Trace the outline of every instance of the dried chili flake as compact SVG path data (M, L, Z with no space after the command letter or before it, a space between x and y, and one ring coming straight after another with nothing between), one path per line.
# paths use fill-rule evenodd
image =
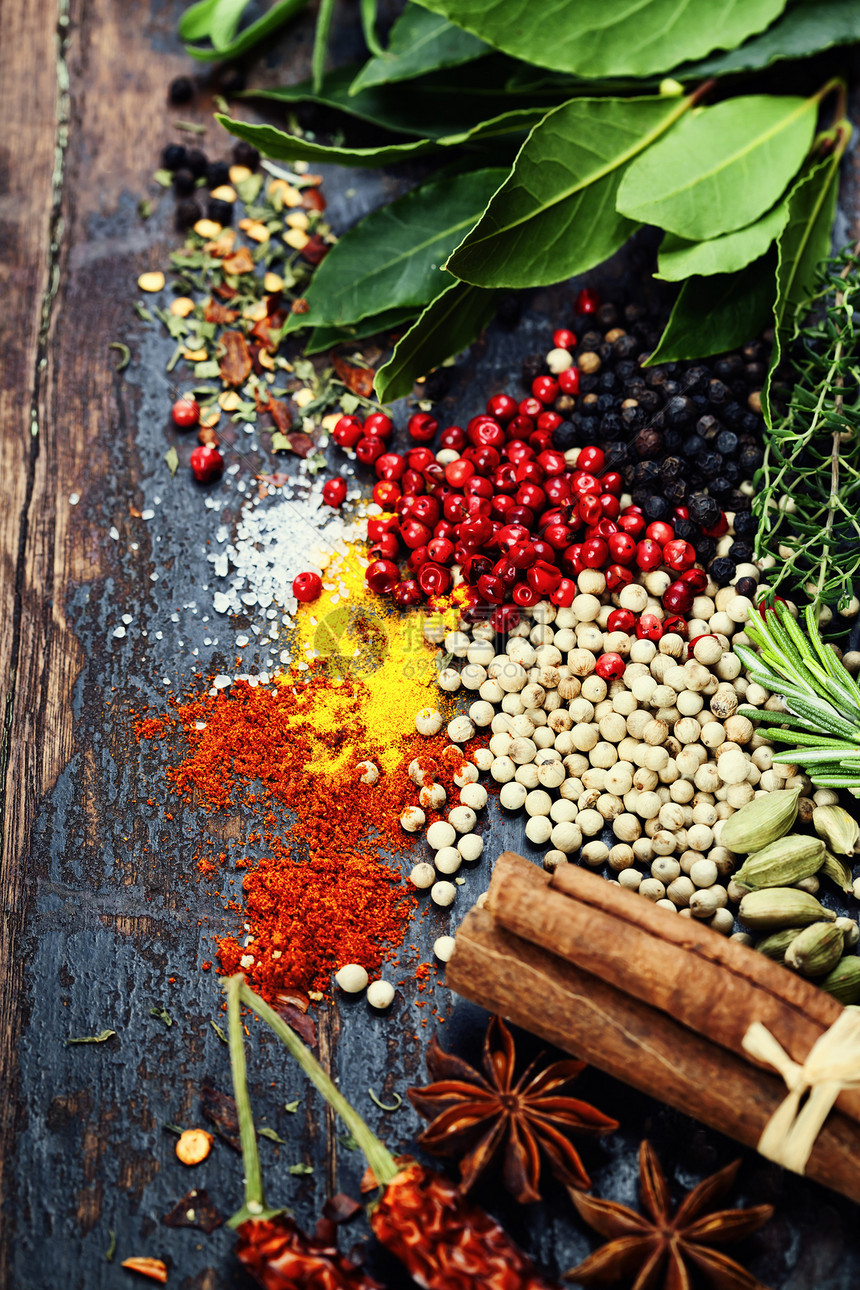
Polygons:
M223 333L220 342L223 353L219 361L219 369L221 377L225 384L235 386L241 385L251 373L252 362L246 339L243 333L236 331Z
M123 1261L121 1266L127 1270L136 1272L151 1279L163 1284L167 1282L167 1268L165 1263L159 1259L148 1257L132 1257Z
M241 1145L236 1105L233 1098L217 1090L208 1083L204 1083L200 1088L201 1107L204 1117L213 1124L219 1137L236 1151L241 1151Z
M234 322L240 315L238 310L232 309L210 298L205 303L203 308L204 320L209 323L213 323L217 325L228 325Z
M324 241L322 237L318 234L312 234L301 250L300 254L309 263L314 266L319 265L331 249L330 245Z
M272 1220L244 1222L238 1229L237 1258L265 1290L383 1290L382 1286L343 1255L329 1242L319 1236L309 1237L288 1216L280 1215Z
M332 360L337 376L349 390L363 398L372 398L374 373L372 369L354 366L348 363L338 355L334 355Z
M215 1206L205 1189L192 1189L173 1206L163 1217L162 1221L166 1226L174 1228L196 1228L209 1234L223 1224L224 1218Z
M256 266L248 248L241 245L234 253L223 260L223 270L231 276L239 276L253 271Z

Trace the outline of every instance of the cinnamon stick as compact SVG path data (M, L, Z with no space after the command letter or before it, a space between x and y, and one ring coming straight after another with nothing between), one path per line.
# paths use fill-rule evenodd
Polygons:
M503 1016L622 1081L674 1107L750 1147L754 1148L768 1119L786 1094L785 1085L775 1075L756 1069L752 1064L620 989L500 927L488 910L472 909L456 933L456 949L447 969L447 984L458 993ZM806 1175L860 1203L860 1126L834 1109L820 1133L806 1169Z
M840 1016L842 1005L818 987L738 942L733 942L696 921L659 909L635 893L610 884L594 873L575 865L564 865L551 876L510 851L499 858L491 880L487 908L501 926L666 1015L761 1069L766 1069L742 1051L742 1039L752 1021L762 1022L794 1060L802 1063L816 1040ZM842 1092L838 1105L844 1113L860 1124L860 1092Z

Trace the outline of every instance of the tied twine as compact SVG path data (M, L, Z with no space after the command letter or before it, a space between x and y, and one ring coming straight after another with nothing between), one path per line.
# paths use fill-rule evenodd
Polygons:
M834 1024L816 1040L802 1065L793 1061L762 1022L752 1022L743 1037L742 1046L753 1057L777 1070L790 1091L770 1118L757 1144L758 1152L776 1163L799 1174L803 1173L817 1137L840 1092L845 1089L860 1087L860 1007L846 1006ZM808 1092L808 1099L801 1110L799 1105Z

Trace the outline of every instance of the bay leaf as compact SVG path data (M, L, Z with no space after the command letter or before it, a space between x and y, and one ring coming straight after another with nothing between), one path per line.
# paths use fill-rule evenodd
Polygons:
M211 22L221 0L199 0L185 9L180 18L177 29L179 37L185 41L195 41L207 38Z
M248 0L219 0L211 14L207 33L213 45L220 50L227 49L234 39L243 13L248 4Z
M776 273L776 289L773 315L775 334L770 366L762 393L762 407L768 426L772 421L771 390L773 373L780 363L784 347L799 311L808 303L814 290L817 265L830 253L833 221L838 188L837 181L841 153L838 149L811 165L794 186L788 197L788 220L777 241L778 261Z
M352 83L351 93L355 94L370 86L407 80L438 69L461 65L489 53L489 47L477 37L417 4L407 3L403 12L391 28L388 47L381 56L369 59Z
M756 337L767 322L776 291L775 275L776 251L772 249L762 257L738 272L701 277L691 277L683 285L659 344L646 365L700 358L728 351Z
M188 54L199 61L215 61L238 57L272 34L305 6L308 0L277 0L261 17L244 28L227 44L219 46L211 45L186 44L185 49ZM193 8L198 11L186 24L187 12L180 24L179 33L184 40L193 41L202 39L209 34L208 24L214 14L218 1L210 6L205 0L202 4ZM206 29L201 31L205 21Z
M708 77L762 69L782 60L804 59L823 50L860 41L860 9L855 0L795 0L774 24L739 47L675 70L674 75L681 80L698 80Z
M706 240L751 223L775 204L799 169L812 142L819 104L816 97L745 95L691 113L631 164L619 186L617 208L626 217L659 226L689 240Z
M392 309L369 317L351 326L343 328L321 325L314 328L303 352L309 355L317 354L340 344L361 340L394 329L411 322L415 318L416 310L412 309Z
M603 261L623 244L638 225L616 211L616 195L626 167L689 108L689 99L649 97L633 99L575 99L550 112L531 132L516 159L511 173L478 222L452 255L447 267L460 278L478 286L528 287L554 283Z
M417 379L470 345L494 316L496 293L455 280L443 293L430 303L410 329L396 345L391 358L376 372L374 387L380 402L387 402L408 395Z
M506 172L492 169L469 172L424 184L389 205L372 212L339 239L315 273L306 293L307 311L289 318L286 332L317 325L347 326L391 309L422 308L445 288L450 278L441 267L449 253L478 218Z
M713 274L734 272L762 256L780 233L788 220L788 205L785 199L754 223L712 239L699 242L686 240L668 232L664 236L659 249L657 278L667 281L682 281L694 275L709 276Z
M310 80L287 86L248 90L239 97L263 98L281 104L313 102L372 123L392 132L427 138L440 138L470 130L482 122L499 116L516 106L544 106L547 110L571 94L558 80L511 89L508 85L513 64L504 57L494 55L477 61L469 67L467 80L452 95L450 77L446 72L432 73L411 81L407 95L399 85L376 85L351 95L350 88L360 68L353 66L328 72L318 93Z
M707 6L706 12L697 4L675 0L642 0L633 8L628 0L569 0L561 7L553 0L419 0L427 8L449 19L497 48L523 61L587 77L640 76L666 71L685 61L701 58L715 50L735 48L751 36L765 29L785 8L786 0L724 0Z
M433 139L421 139L404 143L386 144L365 148L353 148L320 144L286 133L268 125L250 125L216 113L216 119L233 134L252 143L265 155L275 160L287 161L304 160L316 163L329 163L361 167L378 167L429 154L439 149L523 134L545 116L544 108L521 108L509 111L462 131Z

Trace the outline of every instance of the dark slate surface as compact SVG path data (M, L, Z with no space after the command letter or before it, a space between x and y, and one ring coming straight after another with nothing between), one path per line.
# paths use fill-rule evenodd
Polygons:
M107 547L112 522L121 532L108 557L114 574L70 588L65 611L86 658L74 692L75 752L42 806L27 862L33 891L26 943L27 1017L20 1045L20 1116L7 1221L14 1224L15 1290L93 1290L130 1284L118 1261L135 1254L165 1257L170 1267L169 1285L195 1290L248 1285L230 1254L234 1236L224 1227L212 1234L164 1228L160 1218L191 1186L204 1186L226 1216L241 1202L240 1157L219 1141L206 1163L191 1172L178 1164L167 1123L200 1124L198 1089L205 1078L229 1092L228 1054L209 1022L220 1017L218 982L199 965L213 956L209 934L223 923L220 907L192 877L191 854L205 825L192 809L162 798L160 753L139 754L131 733L128 704L162 704L165 674L175 679L197 668L189 648L197 646L204 669L228 667L229 651L205 646L206 540L217 520L183 469L172 481L163 463L171 383L163 368L173 345L154 330L132 321L126 331L135 361L114 387L118 424L132 428L138 463L131 497L126 464L118 459L89 515ZM363 1163L337 1143L338 1128L270 1036L253 1027L248 1049L255 1114L288 1141L260 1143L270 1201L287 1204L309 1228L333 1187L357 1194ZM777 1205L777 1215L761 1234L736 1251L774 1290L849 1289L860 1272L853 1206L746 1153L738 1198ZM422 1046L427 1035L412 984L405 985L387 1017L373 1016L363 1000L317 1010L317 1024L344 1091L394 1149L407 1149L419 1123L408 1105L389 1115L372 1105L368 1088L388 1096L423 1078ZM591 1070L582 1080L580 1093L622 1121L618 1134L582 1151L597 1193L635 1204L636 1149L644 1134L655 1142L669 1174L685 1189L738 1154L728 1140ZM487 394L510 383L522 353L544 348L573 288L534 294L515 332L493 326L459 373L448 405L451 421L479 410ZM549 1181L547 1204L518 1211L489 1179L481 1197L551 1272L562 1272L594 1247L559 1188ZM397 181L390 176L334 173L325 178L333 223L379 202ZM453 915L435 909L409 930L429 962L429 947L486 886L489 863L469 867ZM440 978L434 1002L450 1018L443 1041L476 1058L484 1019L476 1008L455 1003ZM169 234L166 202L143 234L129 193L92 237L163 239ZM494 802L485 829L489 857L509 847L533 855L519 820L502 819ZM119 1033L104 1045L66 1047L65 1039L107 1027ZM371 1246L371 1260L398 1287L404 1280ZM128 517L128 501L156 510L149 523ZM313 1176L290 1176L288 1166L301 1160L315 1164ZM134 616L124 640L111 636L123 612ZM168 1008L172 1027L149 1015L153 1004ZM345 1233L345 1245L367 1234L362 1221ZM249 823L241 816L222 827L242 831ZM298 1096L302 1103L294 1116L283 1105ZM342 198L347 187L358 190L358 204ZM106 1261L112 1232L116 1237L116 1258Z

